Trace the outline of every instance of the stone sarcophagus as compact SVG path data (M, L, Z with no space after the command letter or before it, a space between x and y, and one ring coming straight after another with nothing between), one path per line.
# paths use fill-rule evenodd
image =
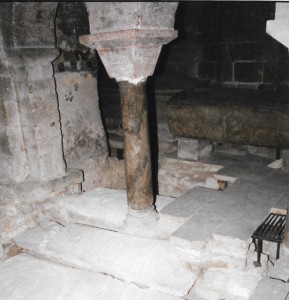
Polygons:
M210 89L204 89L186 90L174 96L168 103L168 111L169 125L172 132L175 136L188 138L250 145L267 147L284 148L289 147L289 93L285 92L236 89Z

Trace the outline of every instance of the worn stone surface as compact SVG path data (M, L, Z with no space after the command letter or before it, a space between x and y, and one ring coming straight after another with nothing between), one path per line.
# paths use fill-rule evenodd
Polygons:
M285 283L279 280L274 279L267 277L265 277L260 281L255 290L251 298L249 299L254 300L261 300L282 299L286 299L288 296L289 291L289 287L288 283Z
M126 82L119 83L121 97L122 115L124 133L126 178L128 199L129 208L136 210L145 210L151 208L153 203L152 178L149 135L148 130L147 101L145 90L145 83L143 83L136 85Z
M261 279L261 275L255 272L247 272L239 270L231 270L216 268L210 268L203 276L198 278L192 290L188 299L213 300L224 299L228 299L249 300L252 295L254 290Z
M100 32L104 31L104 29L117 30L125 30L137 28L172 28L174 24L174 13L177 7L178 3L171 2L166 5L160 2L149 2L143 3L139 2L131 3L88 3L86 4L90 17L90 29L91 33ZM105 14L105 18L100 17Z
M178 157L184 159L188 159L197 160L203 157L205 157L209 155L212 150L212 144L208 141L203 141L194 139L178 138Z
M75 224L64 228L50 238L44 237L42 233L34 230L31 234L28 231L17 238L17 244L22 247L27 251L46 258L79 268L85 269L96 272L105 273L120 279L176 296L185 296L193 284L196 278L196 273L194 269L194 262L190 256L175 249L168 241L164 241L142 238L126 235L120 233L83 226ZM37 237L38 242L34 242Z
M236 178L217 174L218 171L224 167L220 165L208 164L170 157L161 157L159 163L158 180L159 194L168 196L179 197L195 187L205 187L211 189L224 190L229 183L235 182Z
M282 152L282 171L287 172L288 174L289 170L289 149L283 149Z
M163 44L165 44L176 38L176 32L173 28L174 16L178 3L173 2L166 4L160 2L148 3L143 3L88 3L87 6L89 12L90 26L90 35L85 35L80 37L80 42L89 47L97 50L110 77L114 78L118 81L129 81L136 84L144 80L149 76L153 74L157 60ZM98 18L99 14L105 15L105 18ZM111 50L107 51L108 47Z
M53 71L51 63L59 53L55 48L54 23L56 3L42 3L38 5L32 2L27 5L20 3L14 3L8 7L1 17L1 29L3 37L3 47L5 51L3 58L1 72L1 87L5 96L1 98L1 112L5 121L1 130L3 134L3 142L0 147L7 164L7 176L3 180L21 182L29 177L44 180L65 176L65 167L62 152L59 114L57 108L57 99L53 77ZM55 153L50 152L52 147Z
M179 298L150 289L142 289L133 284L129 284L113 278L109 276L76 269L39 259L26 254L22 254L4 262L0 267L0 276L1 280L0 287L1 296L6 300L42 299L49 300L53 299L64 300L85 298L88 299L100 299L107 300L111 299L118 300L138 299L153 300L177 300Z
M56 81L62 127L64 155L67 166L72 168L87 169L91 164L90 160L96 160L100 155L104 157L108 155L107 143L106 136L101 119L100 111L98 102L97 81L91 72L61 72L56 75Z
M226 171L219 174L223 165L205 164L201 162L195 162L177 159L175 156L167 157L162 156L159 160L158 179L158 191L159 195L179 197L194 187L204 187L212 189L222 189L226 188L226 185L235 182L236 177L226 175ZM104 160L99 160L95 168L90 169L92 181L89 187L103 187L119 189L126 189L125 172L124 160L119 160L116 158L110 158L110 157ZM85 182L83 186L87 186Z
M126 218L128 213L128 207L126 191L113 189L101 188L97 188L78 195L67 195L54 201L53 203L49 202L44 207L44 211L47 211L46 218L50 219L65 225L77 223L122 232L133 234L139 236L151 237L163 239L167 239L172 233L185 223L186 219L181 217L176 217L166 214L162 214L161 210L170 203L174 201L174 198L162 196L157 196L155 204L156 209L159 213L159 220L151 226L137 227L136 223L133 229L132 226L128 226Z
M43 209L42 205L46 204L54 198L69 192L75 192L73 189L74 185L80 184L83 180L83 176L81 170L68 170L67 176L62 177L62 178L49 181L34 181L19 183L20 184L11 183L4 185L0 185L0 232L4 243L8 242L14 237L28 228L34 226L43 218Z
M170 129L175 136L180 137L235 143L267 147L287 147L289 143L287 123L289 114L288 111L288 94L285 92L266 92L250 90L222 89L197 89L193 90L188 90L173 97L168 104L168 113Z
M95 169L92 169L91 177L93 178L92 183L93 187L103 187L119 189L126 189L125 166L124 160L119 160L116 158L110 157L105 158L107 159L99 159Z
M6 47L9 48L41 48L39 49L48 48L55 48L54 21L56 11L57 3L47 2L43 2L39 3L35 2L31 2L26 4L19 2L15 2L10 9L3 10L4 23L7 16L8 28L12 21L13 26L5 33L6 37Z

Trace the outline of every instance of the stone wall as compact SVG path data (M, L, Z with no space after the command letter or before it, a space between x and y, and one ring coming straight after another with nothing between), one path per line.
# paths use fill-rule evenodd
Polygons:
M56 32L57 44L62 54L54 61L54 67L57 93L58 97L63 139L63 152L67 167L81 169L84 173L84 189L95 186L94 181L101 156L104 160L108 153L107 140L102 121L101 114L99 107L97 73L98 68L96 58L96 51L85 46L79 43L79 36L89 33L89 27L88 14L84 3L74 2L63 2L59 4L56 19Z
M57 2L32 2L26 3L14 2L1 4L0 19L0 53L1 57L0 68L0 114L1 118L0 125L0 217L0 235L4 244L18 233L35 224L40 212L41 202L47 201L51 198L72 189L74 185L82 182L83 178L81 171L72 171L66 168L63 157L61 128L57 97L53 75L52 61L60 54L55 45L55 29L54 24Z
M165 72L183 73L200 80L207 80L214 86L260 88L278 88L288 82L288 49L266 33L266 21L275 18L275 2L230 2L207 2L184 2L180 4L175 24L182 29L183 33L177 42L172 45L168 57L168 62Z

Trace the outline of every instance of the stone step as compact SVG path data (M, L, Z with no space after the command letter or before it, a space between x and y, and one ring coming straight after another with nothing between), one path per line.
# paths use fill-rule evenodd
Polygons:
M185 223L186 218L176 217L169 214L162 214L161 210L175 200L174 198L165 196L157 196L156 203L156 209L160 212L159 217L159 221L152 227L150 226L135 230L132 228L128 229L125 225L128 207L127 202L127 195L125 190L102 188L97 188L78 195L67 195L61 198L56 199L54 202L48 204L45 208L48 212L48 216L50 220L53 220L65 225L76 223L107 229L120 232L132 233L140 236L155 237L166 239L175 231Z
M48 223L36 228L28 230L17 237L15 241L19 247L24 248L26 252L41 258L89 271L106 274L129 283L133 283L144 288L150 288L160 292L179 297L185 296L192 287L197 276L197 265L192 256L178 250L168 241L143 238L116 232L75 224L63 227L55 223Z
M5 261L0 264L0 291L1 299L6 300L40 300L77 300L81 299L92 300L130 300L181 300L180 298L158 292L148 288L143 289L133 284L123 282L106 275L94 273L84 270L79 270L51 262L36 258L27 254L20 254Z

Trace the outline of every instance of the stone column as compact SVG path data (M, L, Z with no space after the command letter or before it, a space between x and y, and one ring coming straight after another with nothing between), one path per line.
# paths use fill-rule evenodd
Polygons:
M174 21L174 16L178 3L170 2L144 2L122 3L113 2L107 3L100 3L86 3L89 12L90 30L91 34L80 37L80 43L97 50L110 77L115 78L119 85L120 89L122 114L125 144L126 177L128 201L128 217L137 218L148 221L156 218L156 213L153 207L153 201L151 165L146 97L145 89L147 77L152 75L162 46L177 37L177 32L173 29Z
M126 157L130 158L125 160L127 186L128 204L130 209L135 210L152 210L153 206L152 178L151 173L151 163L148 128L147 107L146 91L145 93L146 82L145 81L136 85L128 82L119 82L121 101L122 118L123 122L125 158Z
M266 32L279 42L283 44L285 47L289 48L289 3L283 2L285 3L279 2L276 3L275 16L275 20L271 20L267 21L266 30ZM286 254L289 263L289 200L288 198L287 212L286 225L286 229L284 239L284 254Z

